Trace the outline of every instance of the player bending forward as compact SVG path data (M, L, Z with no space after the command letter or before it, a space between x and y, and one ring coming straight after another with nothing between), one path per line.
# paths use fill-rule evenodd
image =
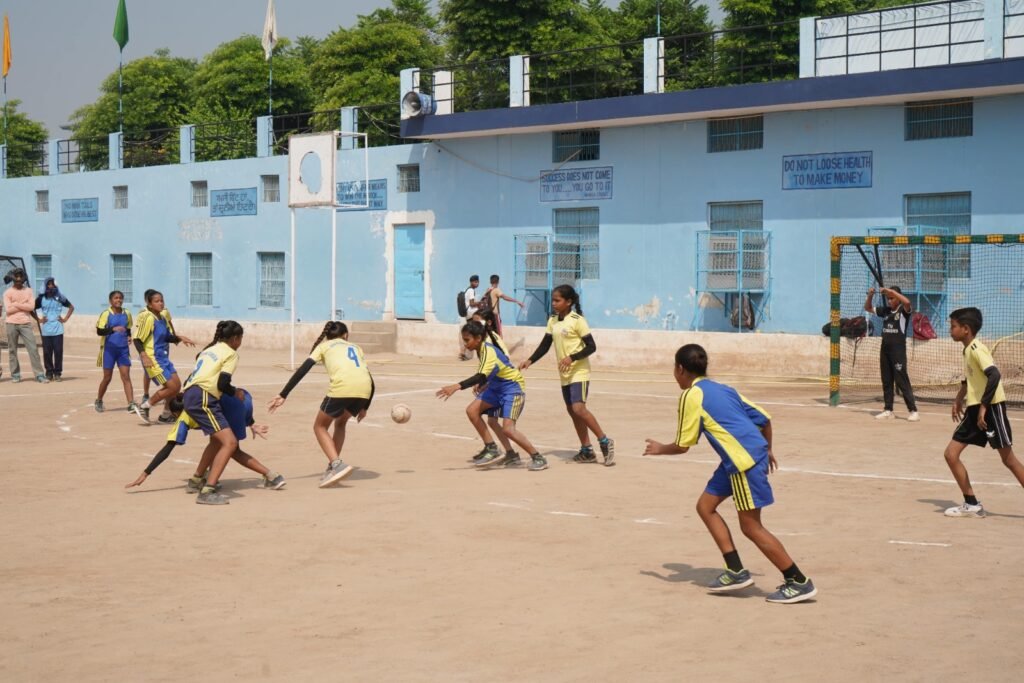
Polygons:
M731 387L706 379L707 355L701 345L689 344L678 349L675 356L674 376L683 392L679 400L677 433L675 443L663 444L647 438L644 455L666 455L686 453L704 433L722 460L697 502L697 511L723 555L727 569L708 586L712 593L739 590L754 583L750 573L741 562L728 526L717 510L718 506L732 495L737 509L741 530L782 573L785 582L766 598L768 602L785 604L806 601L818 593L811 580L802 574L780 541L762 525L760 509L775 502L767 475L778 466L770 448L772 435L770 416Z

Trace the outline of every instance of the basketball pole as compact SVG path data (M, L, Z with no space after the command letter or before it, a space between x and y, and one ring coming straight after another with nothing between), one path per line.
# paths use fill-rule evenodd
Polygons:
M290 339L290 369L295 370L295 338L296 316L296 214L295 209L293 206L290 210L291 225L290 238L290 323L291 330Z
M335 320L337 314L336 297L337 248L337 208L333 204L330 208L331 213L332 240L331 245L331 308L329 320Z

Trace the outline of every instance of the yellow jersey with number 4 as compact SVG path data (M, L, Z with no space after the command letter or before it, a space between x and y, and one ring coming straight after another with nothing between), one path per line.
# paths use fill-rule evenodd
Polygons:
M211 395L218 399L222 396L218 386L218 381L221 373L234 374L237 365L238 355L236 350L224 342L219 342L200 352L193 370L183 385L183 389L187 389L193 386L198 386Z
M590 329L584 317L576 312L570 312L560 320L556 314L549 317L546 332L551 334L556 353L556 358L559 362L564 358L582 350L585 346L582 338L591 333ZM590 380L590 368L589 357L578 361L574 361L568 370L564 371L559 367L560 380L563 386L579 382L584 382Z
M310 359L317 363L323 363L330 379L330 385L327 396L333 398L371 398L372 380L361 347L339 338L323 341L311 352Z

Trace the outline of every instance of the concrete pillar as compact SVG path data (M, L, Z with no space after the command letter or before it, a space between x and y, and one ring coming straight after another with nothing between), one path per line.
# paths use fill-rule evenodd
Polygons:
M261 116L256 119L257 125L257 157L262 158L273 156L272 141L272 116Z
M123 132L117 132L108 134L108 165L110 170L119 170L123 168Z
M184 164L190 164L195 162L195 125L185 125L180 127L179 132L179 163Z
M358 133L357 108L348 106L340 109L340 131L343 133ZM340 141L340 150L350 150L357 149L357 138L352 136L342 135Z
M807 78L816 76L816 23L817 17L801 17L800 22L799 78Z
M58 175L60 172L60 168L59 153L61 140L48 140L48 175Z
M664 92L664 39L659 37L644 38L644 94Z
M530 107L529 62L529 56L516 55L509 58L509 65L510 107Z
M1003 59L1005 42L1004 29L1004 0L984 0L984 18L983 23L984 45L984 59Z

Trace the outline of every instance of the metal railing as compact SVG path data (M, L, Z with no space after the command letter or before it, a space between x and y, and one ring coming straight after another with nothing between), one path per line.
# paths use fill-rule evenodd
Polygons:
M163 128L142 131L124 132L123 139L122 158L124 168L133 168L173 164L180 163L180 128Z
M256 156L256 130L255 119L236 120L199 124L195 124L195 158L197 162L248 158Z
M498 59L436 67L419 71L420 91L424 93L434 95L445 86L451 86L451 96L435 100L440 104L451 103L450 111L471 111L507 107L509 102L509 58ZM450 73L450 81L438 75L445 72Z
M1003 28L1004 50L1004 58L1020 57L1024 55L1024 0L1005 0L1004 5Z
M357 128L360 132L367 133L367 143L369 147L379 147L419 142L414 140L406 140L402 138L400 133L401 111L400 103L379 104L356 107Z
M644 82L644 52L643 41L633 41L620 44L585 48L576 50L542 53L530 56L528 75L529 87L523 90L529 94L530 105L539 105L642 94Z
M885 9L846 15L820 18L815 21L815 75L832 75L949 64L984 60L984 2L980 0L943 0L939 2Z
M9 141L7 145L7 177L25 177L45 175L49 174L49 164L47 143L43 142L37 143L21 143Z
M770 24L719 30L705 33L666 37L664 43L663 69L665 76L665 92L742 84L796 79L799 75L799 21L787 21Z
M109 139L106 135L101 137L77 138L58 141L58 173L70 173L103 170L109 169Z
M288 151L288 138L293 135L333 131L339 129L340 115L340 108L325 111L307 112L279 115L271 117L271 123L268 133L270 137L269 148L274 155L286 155Z

